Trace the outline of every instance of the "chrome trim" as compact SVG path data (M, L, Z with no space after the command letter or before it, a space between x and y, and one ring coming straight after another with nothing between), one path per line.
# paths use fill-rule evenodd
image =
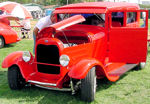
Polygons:
M37 84L44 85L52 86L56 86L56 84L52 83L46 83L37 81L29 80L28 81L28 82Z
M72 94L73 96L75 93L74 85L72 79L71 77L70 82Z
M35 85L35 86L46 89L50 90L63 91L72 91L71 88L64 88L60 89L58 88L46 87L38 85Z

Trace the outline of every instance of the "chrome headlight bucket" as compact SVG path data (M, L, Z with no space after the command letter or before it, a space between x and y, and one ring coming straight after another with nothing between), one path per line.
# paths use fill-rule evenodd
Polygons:
M59 59L60 64L65 67L66 66L68 65L70 60L69 56L65 55L61 55Z
M30 61L31 57L30 52L29 51L25 51L24 50L23 55L22 57L25 62L26 62Z

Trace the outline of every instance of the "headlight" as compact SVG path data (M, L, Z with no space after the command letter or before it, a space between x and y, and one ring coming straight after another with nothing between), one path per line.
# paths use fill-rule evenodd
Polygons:
M68 65L70 60L69 56L65 55L61 55L59 59L61 65L63 66L67 66Z
M24 50L23 55L22 57L25 62L26 62L30 61L31 57L30 53L28 52L30 51L25 51Z

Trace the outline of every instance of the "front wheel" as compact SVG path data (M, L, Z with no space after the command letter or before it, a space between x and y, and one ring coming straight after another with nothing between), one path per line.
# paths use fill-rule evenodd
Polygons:
M13 66L9 68L8 69L8 81L10 89L14 90L18 90L23 88L25 85L25 80L22 76L20 72L20 70L17 66Z
M0 48L4 47L5 42L3 37L1 35L0 37Z
M90 70L85 78L81 80L81 100L89 102L93 101L95 97L96 87L96 80L95 67L94 67L91 69Z

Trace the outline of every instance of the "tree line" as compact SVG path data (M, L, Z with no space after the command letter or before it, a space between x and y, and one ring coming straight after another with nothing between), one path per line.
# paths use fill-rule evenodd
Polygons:
M17 2L23 4L34 3L46 6L49 5L63 5L75 3L84 2L88 2L101 1L105 1L103 0L10 0L8 1ZM141 5L140 3L140 7L143 8L150 8L150 5ZM1 0L0 2L4 2L9 0Z
M104 1L102 0L9 0L10 1L17 2L23 4L31 3L35 3L46 6L47 5L63 5L75 3L84 2L89 2L100 1ZM8 1L8 0L1 0L1 2Z

